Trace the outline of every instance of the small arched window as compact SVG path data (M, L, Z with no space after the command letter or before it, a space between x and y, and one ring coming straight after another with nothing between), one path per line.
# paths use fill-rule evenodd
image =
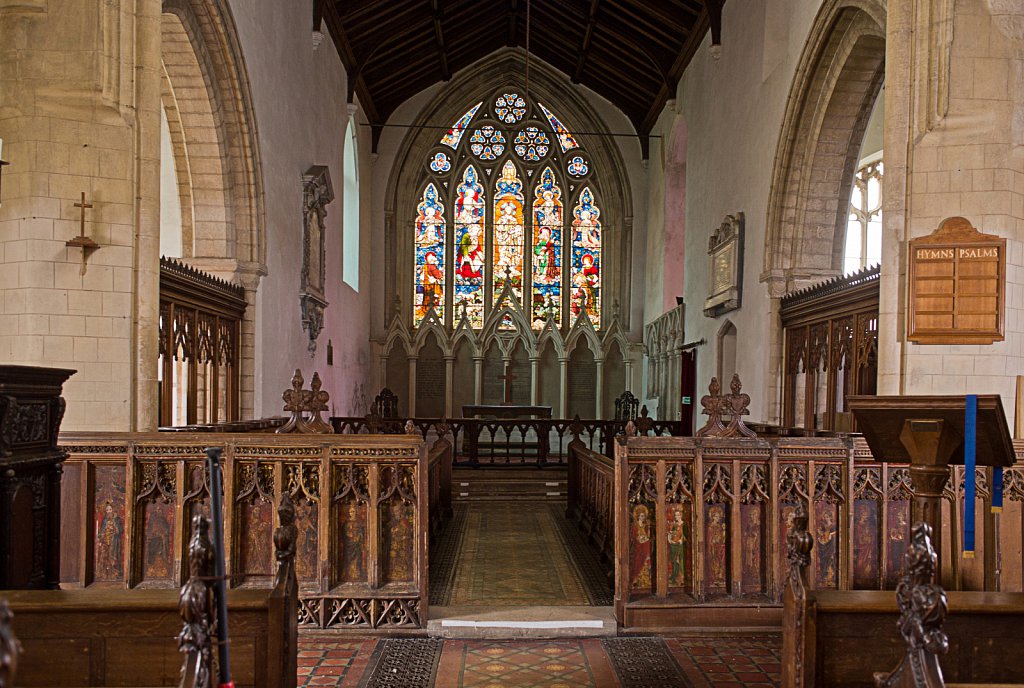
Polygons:
M534 328L541 329L549 319L557 328L585 313L596 329L601 327L602 235L598 190L587 152L551 109L507 89L466 109L424 159L426 180L419 191L414 221L413 326L418 326L432 309L441 321L454 326L464 317L472 328L479 328L506 288L521 303Z
M353 114L349 119L344 143L343 160L344 184L343 209L343 280L358 292L359 270L360 215L359 204L358 156L355 118Z

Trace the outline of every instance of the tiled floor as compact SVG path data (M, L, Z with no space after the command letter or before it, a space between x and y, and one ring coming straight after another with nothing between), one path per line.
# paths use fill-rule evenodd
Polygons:
M585 688L618 688L624 684L617 676L600 639L563 639L546 641L483 641L445 640L434 685L444 688ZM664 641L683 674L694 688L742 686L755 687L779 685L781 638L777 635L743 637L667 637ZM359 686L378 641L374 639L348 639L333 641L323 636L303 636L300 640L299 672L300 686L334 686L352 688Z

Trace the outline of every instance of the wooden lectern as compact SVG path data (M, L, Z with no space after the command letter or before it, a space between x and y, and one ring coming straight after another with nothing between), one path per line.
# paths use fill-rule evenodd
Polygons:
M941 571L941 551L942 535L941 498L950 474L949 466L964 464L965 396L849 396L847 401L875 459L881 461L904 461L910 463L910 477L915 496L912 508L912 523L925 522L932 528L932 540L940 557L940 565L936 570ZM977 395L977 432L976 465L989 467L1013 465L1015 453L999 395Z

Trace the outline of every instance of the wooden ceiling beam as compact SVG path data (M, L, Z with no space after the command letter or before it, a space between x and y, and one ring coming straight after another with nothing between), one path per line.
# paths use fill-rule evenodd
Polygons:
M451 78L451 73L449 68L442 28L441 25L441 12L439 7L438 0L431 0L431 4L433 16L433 21L435 40L438 51L442 80L448 82Z
M591 0L588 19L584 34L579 56L571 79L573 83L579 83L587 58L590 46L591 39L596 22L596 16L600 0Z
M518 0L511 0L509 8L507 12L507 27L508 35L506 45L511 46L515 46L517 36L519 19L518 16Z
M687 32L688 28L673 21L663 23L646 16L641 12L630 9L629 4L622 4L609 9L610 14L618 9L622 15L631 19L638 33L643 34L663 47L670 52L674 51L679 42L679 36ZM646 11L653 3L644 6ZM667 28L666 24L672 26Z
M339 0L331 0L331 4L335 5L335 10L341 20L350 26L365 19L375 25L388 22L394 17L400 17L415 9L421 5L422 0L389 0L385 2L376 1L365 3L362 7L343 14L337 6L352 4Z
M372 124L380 123L374 100L365 80L361 74L360 63L356 56L348 39L335 3L330 1L323 6L323 18L340 56L346 69L349 86L348 99L351 103L353 93L358 96L360 105L368 121Z

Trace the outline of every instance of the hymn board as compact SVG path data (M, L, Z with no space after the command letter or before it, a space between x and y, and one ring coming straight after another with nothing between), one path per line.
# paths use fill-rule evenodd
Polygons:
M1006 240L993 235L982 234L963 217L954 217L944 220L934 233L910 241L910 286L908 339L919 344L990 344L1004 339L1005 265Z

